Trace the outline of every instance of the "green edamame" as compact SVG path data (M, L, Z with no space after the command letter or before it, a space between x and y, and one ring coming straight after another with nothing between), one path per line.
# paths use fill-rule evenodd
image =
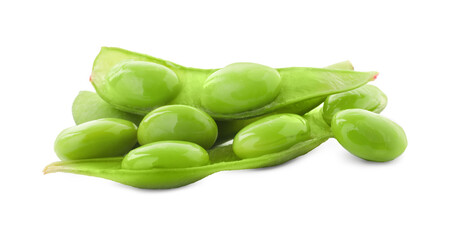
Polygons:
M73 117L76 123L79 124L89 121L104 118L118 118L128 120L134 122L138 127L143 117L144 116L129 113L118 110L106 102L95 93L85 91L81 91L74 101L72 108ZM310 103L300 104L291 104L288 108L280 109L274 112L265 115L247 119L220 121L217 122L218 128L218 136L215 144L218 145L234 138L234 137L242 128L255 121L265 116L278 113L288 113L303 114L310 110L312 110L304 106L309 106L313 107L324 101L325 97L320 97L309 100ZM348 60L324 67L328 69L349 70L353 70L353 65Z
M368 110L372 112L379 113L386 107L387 103L387 96L378 88L376 86L368 84L353 90L336 94L331 95L327 97L324 103L323 110L323 116L325 120L328 124L331 124L331 120L334 115L339 112L346 109L363 109Z
M233 143L233 150L236 155L241 158L250 158L278 152L289 148L299 142L309 139L309 126L306 120L301 116L293 114L278 114L263 118L252 123L241 130L235 137Z
M237 133L246 126L260 119L270 115L281 113L293 113L297 114L302 115L310 111L315 107L322 103L325 99L325 97L317 97L313 98L281 108L273 112L260 116L246 119L242 119L223 121L216 121L218 128L218 137L216 141L216 146L234 138ZM337 63L325 67L326 69L347 70L353 70L354 68L350 61L345 61Z
M132 122L120 119L106 118L88 122L63 130L55 140L54 149L56 153L61 160L72 160L96 158L112 157L121 156L130 151L137 141L137 128Z
M136 148L128 153L123 160L121 165L123 169L140 170L144 170L164 168L181 168L198 167L210 164L208 153L203 148L196 144L182 141L159 141Z
M331 128L334 135L341 145L351 153L361 158L372 161L383 162L392 160L398 157L405 151L407 144L407 139L404 130L396 123L378 114L370 112L366 110L358 109L351 109L338 112L332 119Z
M80 92L72 106L73 118L78 125L63 131L55 140L55 152L63 161L53 163L44 168L44 173L66 172L99 177L141 188L172 188L187 185L219 171L259 168L278 165L306 153L332 137L336 138L343 147L356 156L372 161L390 161L403 153L407 144L406 136L402 128L393 122L376 114L382 111L387 103L387 97L381 90L366 83L377 78L378 72L355 72L349 60L323 68L281 68L275 69L255 63L235 63L220 69L202 69L190 68L157 58L116 48L102 48L94 63L91 79L97 93ZM233 144L219 145L225 141L234 138ZM138 141L143 145L132 150Z
M148 143L167 140L172 140L187 141L195 143L208 150L215 143L217 136L217 126L213 119L207 114L200 110L190 106L182 105L168 105L156 109L145 116L138 128L138 140L141 145L144 145Z
M281 76L275 69L263 65L252 63L233 63L213 73L204 81L201 100L201 105L210 112L222 114L230 114L243 112L259 108L273 101L280 91Z
M246 169L267 167L281 164L306 153L318 146L332 136L329 126L323 121L321 108L317 108L304 116L308 122L311 130L309 139L300 142L287 149L281 151L252 158L241 159L235 155L231 145L214 147L208 151L210 164L196 167L176 168L153 168L145 170L135 170L122 168L123 157L84 160L74 161L56 162L49 165L44 169L44 173L65 172L93 176L104 178L128 185L140 188L171 188L183 186L197 181L211 174L221 171Z
M202 109L217 120L228 120L248 118L258 116L295 105L298 112L306 112L320 104L322 101L311 101L311 99L319 99L328 95L353 89L361 86L372 80L377 76L377 72L359 72L330 69L308 68L297 67L274 69L257 64L233 64L223 69L201 69L189 68L153 57L116 48L102 48L94 63L91 80L99 95L106 101L122 111L144 115L161 104L171 105L175 104L188 105ZM133 82L141 84L148 81L153 82L153 70L142 66L144 62L152 63L152 68L160 65L174 72L180 84L180 91L163 91L154 95L165 99L155 105L150 101L133 103L134 99L121 95L121 93L132 93L131 97L139 95L125 90L114 89L122 86L126 89L133 89L127 85L136 86ZM120 69L124 63L133 65L129 74L134 80L136 75L138 79L126 84L128 77L124 75L116 78L116 69ZM244 68L238 74L244 80L254 79L258 74L265 73L269 74L267 78L247 82L234 79L235 73L230 70ZM268 95L255 98L253 88L259 80L261 84L260 89ZM228 85L228 89L217 90L221 84L218 79L238 85L234 86ZM150 83L144 88L151 92L156 91ZM164 82L158 74L155 78L157 83ZM246 71L255 72L254 75L244 75ZM126 101L111 100L117 98L121 99L127 97ZM263 89L264 84L273 89ZM172 74L170 79L176 79ZM226 103L222 107L220 103Z
M115 65L108 73L105 77L105 81L103 81L101 86L97 85L97 90L101 92L102 96L107 99L107 102L119 109L124 110L132 109L137 112L148 112L156 107L164 105L174 98L177 95L180 88L180 82L176 74L170 69L160 64L143 61L124 61Z
M86 122L103 118L117 118L126 120L130 121L134 123L138 126L142 120L143 116L129 113L121 111L115 108L111 105L99 97L96 93L87 91L81 91L77 96L74 101L72 107L72 112L73 118L76 124L80 124Z

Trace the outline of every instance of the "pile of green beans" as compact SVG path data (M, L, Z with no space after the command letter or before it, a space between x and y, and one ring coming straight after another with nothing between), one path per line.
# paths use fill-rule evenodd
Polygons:
M290 67L276 69L256 63L233 63L221 69L201 69L185 67L168 61L121 49L104 47L95 60L90 80L97 92L82 91L74 100L72 110L75 126L63 130L56 138L54 149L61 161L51 163L44 169L44 173L65 172L104 178L135 187L156 189L180 187L194 182L220 171L259 168L278 165L311 151L330 138L335 138L347 150L354 155L369 161L384 162L395 159L405 151L407 144L405 132L398 124L378 114L387 106L387 97L378 87L367 84L378 76L377 72L355 72L351 63L347 61L321 68Z

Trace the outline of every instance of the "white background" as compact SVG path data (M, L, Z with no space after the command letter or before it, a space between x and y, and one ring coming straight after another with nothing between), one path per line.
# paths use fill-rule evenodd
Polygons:
M449 101L450 63L449 8L444 1L256 1L252 2L238 1L150 1L94 2L40 1L1 1L0 6L0 99L1 109L0 234L1 239L318 239L450 239L450 174L448 105ZM43 176L41 171L45 165L57 160L53 150L53 142L59 131L74 124L71 115L71 103L79 90L93 90L88 81L92 63L101 46L116 46L170 60L183 65L204 68L222 67L232 62L243 61L257 62L274 67L301 66L320 67L347 59L353 62L357 70L376 70L381 73L375 83L389 96L389 104L383 114L403 126L408 136L409 145L405 153L394 161L382 164L363 161L349 154L332 139L308 154L281 166L268 169L217 173L189 186L172 190L140 190L102 179L61 173Z

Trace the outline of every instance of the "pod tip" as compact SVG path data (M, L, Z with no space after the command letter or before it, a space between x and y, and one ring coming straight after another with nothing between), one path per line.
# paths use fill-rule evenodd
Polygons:
M377 78L379 74L377 71L373 77L372 81L377 79Z

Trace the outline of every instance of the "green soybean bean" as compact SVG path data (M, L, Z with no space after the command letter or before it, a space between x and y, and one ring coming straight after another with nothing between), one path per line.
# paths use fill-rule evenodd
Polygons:
M273 101L280 91L281 76L275 69L262 65L253 63L233 63L211 74L205 81L203 85L201 100L202 106L210 112L222 114L237 113L250 110L261 107Z
M218 132L216 123L214 121L209 115L202 111L193 107L185 105L168 105L155 109L144 117L138 129L138 140L141 145L144 145L148 143L167 140L172 140L187 141L195 143L208 150L213 145L216 140Z
M129 152L122 161L122 168L134 170L143 170L163 168L182 168L197 167L207 165L210 163L208 153L200 146L193 143L181 141L161 141L148 144L137 148Z
M112 157L121 156L125 154L134 147L137 141L137 128L132 122L120 119L106 118L88 122L63 130L57 137L54 145L54 149L58 157L62 160L73 160L95 158Z
M143 61L124 61L117 64L109 71L101 85L95 85L97 90L100 91L107 102L119 109L124 110L132 109L137 112L147 112L155 108L166 104L178 94L180 87L180 82L176 74L170 69L160 64Z
M337 113L343 110L348 109L364 109L372 112L379 113L386 107L387 103L387 97L380 89L375 86L371 85L365 85L353 90L336 94L331 95L327 97L324 103L323 110L323 116L325 120L328 124L331 124L332 117Z
M111 105L106 102L95 93L87 91L80 91L73 103L72 108L72 112L73 118L76 124L80 124L86 122L103 118L117 118L126 120L130 121L134 123L138 126L142 120L143 116L129 113L121 111L115 108Z
M250 158L278 152L285 150L299 142L303 141L309 138L310 129L306 119L298 115L292 114L278 114L263 118L257 121L252 123L241 130L235 137L233 143L233 150L236 155L241 158Z
M233 139L238 132L246 126L254 122L267 116L279 113L293 113L297 114L302 115L310 111L315 107L322 103L325 99L325 97L318 97L307 100L294 104L288 106L277 110L273 112L260 116L246 119L242 119L223 121L217 121L218 129L218 137L215 144L219 145L229 140ZM349 70L355 69L350 61L342 61L325 67L326 69Z
M377 72L358 72L346 70L295 67L274 69L257 64L243 63L231 65L223 69L202 69L190 68L157 58L116 48L102 48L94 63L91 77L91 81L100 97L117 108L127 112L144 115L161 104L171 105L175 104L188 105L202 109L217 120L231 120L255 117L276 111L295 108L299 112L306 112L321 104L323 98L331 94L347 91L361 86L372 80L377 76ZM153 80L158 84L167 82L161 76L153 73L153 68L157 68L158 64L164 67L166 75L174 82L178 78L180 89L171 91L167 90L159 92L153 84ZM217 90L221 84L219 79L238 85L231 85L226 89ZM142 85L149 94L144 94L143 101L137 89L142 89ZM253 101L254 93L256 88L267 94L258 95ZM125 64L128 74L118 74ZM234 79L233 76L240 76L242 80L253 80L247 82ZM162 100L153 101L152 96L161 97ZM151 67L143 63L151 63ZM262 83L256 87L255 87L255 83ZM341 64L347 67L349 64ZM267 76L261 74L266 72Z
M69 161L61 161L50 164L44 169L44 173L64 172L99 177L115 181L124 184L140 188L150 188L155 189L180 187L197 181L211 174L221 171L246 169L267 167L281 164L306 153L318 146L332 136L330 128L323 120L321 108L317 108L304 116L310 126L310 138L299 142L287 149L274 153L267 154L257 157L241 159L235 155L231 145L214 147L208 151L210 164L193 167L171 168L162 167L138 170L123 168L123 157ZM170 162L168 155L162 154L160 160L165 159ZM144 162L152 160L141 160ZM170 167L172 163L168 163Z
M389 161L394 159L401 155L405 150L407 146L407 139L404 130L396 123L384 117L366 110L358 109L349 109L337 113L333 118L331 124L331 128L334 135L341 145L351 153L366 160L381 162Z
M105 118L116 118L133 121L138 127L144 116L120 111L105 101L95 93L87 91L80 91L74 101L72 107L72 112L75 123L80 124L89 121ZM218 128L219 130L217 139L215 144L218 145L234 138L234 137L242 128L255 121L267 115L279 113L290 113L303 114L312 109L305 108L305 106L314 106L319 104L324 101L323 97L316 99L312 99L312 103L307 103L303 106L303 101L298 108L295 104L289 105L290 109L280 109L274 112L261 116L248 119L221 121L217 122ZM348 61L344 61L325 67L328 69L353 70L353 65ZM207 148L207 146L202 146Z

